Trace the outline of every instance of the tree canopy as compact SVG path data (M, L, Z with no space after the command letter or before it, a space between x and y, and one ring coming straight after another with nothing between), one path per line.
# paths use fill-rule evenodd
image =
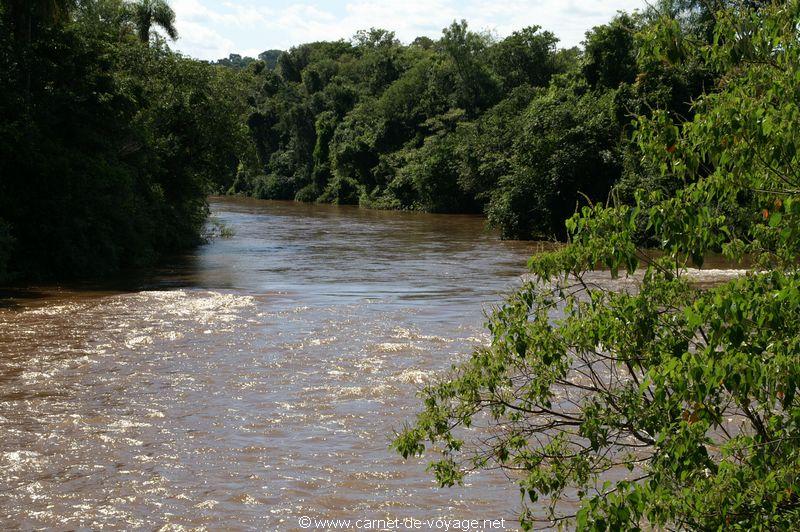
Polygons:
M443 30L440 40L418 39L405 46L389 31L375 28L357 33L351 41L319 42L297 46L279 55L273 68L261 68L248 126L258 154L258 165L242 168L229 193L254 195L260 198L356 204L368 207L447 212L483 212L505 238L564 238L564 221L586 202L605 201L613 185L624 182L629 192L654 178L638 164L638 150L630 137L632 116L646 109L661 105L686 119L692 114L685 104L715 77L695 65L678 67L654 62L640 72L635 61L641 46L632 36L652 20L654 16L620 14L614 20L587 33L585 49L558 49L556 36L538 26L523 28L502 39L471 30L466 21L455 21ZM698 9L668 5L678 17ZM225 64L249 61L232 57Z
M153 25L160 27L172 40L177 39L178 33L175 24L176 14L165 0L138 0L125 6L128 13L129 18L134 25L138 36L143 43L149 43L153 32Z

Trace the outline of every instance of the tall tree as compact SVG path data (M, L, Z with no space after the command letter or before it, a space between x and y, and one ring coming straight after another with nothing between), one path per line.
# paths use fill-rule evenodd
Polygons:
M176 16L174 11L165 0L138 0L130 5L132 22L136 27L139 38L143 43L149 43L152 32L153 24L159 27L173 40L177 39L178 33L175 24Z

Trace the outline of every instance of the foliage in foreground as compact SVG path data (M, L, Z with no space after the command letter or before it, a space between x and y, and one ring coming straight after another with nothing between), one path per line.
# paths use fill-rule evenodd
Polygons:
M442 486L458 484L469 470L500 467L517 480L522 497L522 524L528 528L544 523L572 524L583 530L693 529L698 530L789 530L800 526L800 275L796 268L800 257L800 106L800 4L796 0L755 7L735 7L717 11L712 44L693 41L672 18L647 30L642 61L679 61L697 57L724 74L716 86L696 101L694 119L678 125L662 110L640 120L636 137L645 163L684 184L672 197L658 191L638 194L636 206L589 206L567 222L571 242L565 249L531 258L531 278L490 317L491 345L478 350L448 378L423 390L425 408L414 423L398 434L393 446L406 458L430 449L442 455L429 466ZM720 248L732 261L746 258L754 267L738 278L704 289L693 281L687 266ZM644 222L664 248L659 258L636 247L635 234ZM610 289L607 275L592 271L599 265L626 274L622 289ZM580 510L573 515L562 502L577 499Z

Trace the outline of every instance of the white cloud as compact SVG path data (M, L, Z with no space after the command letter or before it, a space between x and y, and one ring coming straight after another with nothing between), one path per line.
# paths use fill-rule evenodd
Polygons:
M618 10L630 11L644 7L644 0L410 0L404 2L381 0L355 0L331 5L330 1L317 3L299 2L279 7L273 2L215 0L174 0L173 5L178 17L178 28L181 35L177 48L190 55L208 59L224 57L232 52L253 55L253 51L274 48L287 49L291 46L313 41L349 38L358 30L379 27L391 30L404 42L409 42L421 34L436 38L453 19L467 19L473 29L492 31L502 37L518 29L535 24L554 32L561 40L562 46L572 46L581 43L586 31L611 19Z
M232 40L225 37L213 29L200 23L189 21L185 21L177 24L180 39L178 48L188 54L195 57L206 59L226 57L231 51L236 49L237 45Z
M233 26L246 26L264 19L267 9L254 6L243 6L234 4L230 2L224 2L223 5L226 9L226 13L210 8L202 0L173 0L172 6L178 17L178 23L182 20L200 23Z

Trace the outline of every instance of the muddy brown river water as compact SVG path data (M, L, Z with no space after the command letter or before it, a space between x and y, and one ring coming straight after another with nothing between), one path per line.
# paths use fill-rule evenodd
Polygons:
M215 216L236 231L234 237L214 240L166 269L108 288L34 288L2 299L0 312L0 528L252 529L296 530L301 516L350 519L407 518L514 519L519 491L501 476L473 475L464 488L438 489L421 461L404 462L387 449L392 431L420 409L416 392L425 381L486 341L483 312L517 283L535 244L500 241L478 217L413 214L217 197L210 205Z

